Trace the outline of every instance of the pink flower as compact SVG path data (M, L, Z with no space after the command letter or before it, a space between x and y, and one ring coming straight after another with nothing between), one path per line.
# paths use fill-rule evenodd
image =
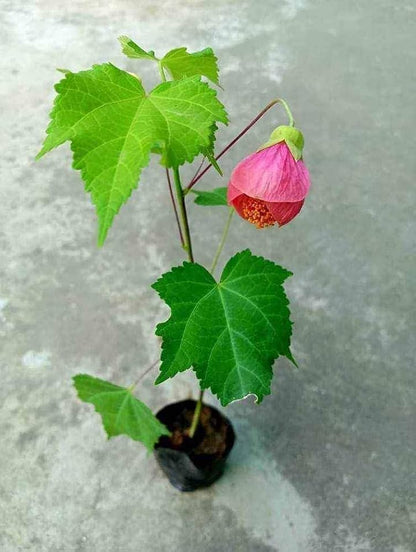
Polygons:
M242 160L236 167L232 173L228 187L228 203L234 207L241 217L261 228L273 225L277 222L280 227L291 221L300 211L310 187L310 180L308 171L302 159L303 138L301 133L293 127L280 126L274 131L269 140L261 149Z

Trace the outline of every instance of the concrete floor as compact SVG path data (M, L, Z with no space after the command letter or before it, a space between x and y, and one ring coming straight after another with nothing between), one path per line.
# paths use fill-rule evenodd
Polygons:
M0 550L40 552L190 551L219 552L413 552L416 548L415 369L414 155L415 87L415 3L410 1L318 1L185 0L53 1L1 0L1 78L0 283ZM283 229L260 232L236 219L223 259L249 245L253 251L280 262L295 273L288 286L295 324L293 350L301 368L295 371L285 360L277 363L272 393L259 408L248 399L225 410L237 427L238 439L225 477L212 488L184 496L170 487L142 446L123 437L107 442L97 414L76 399L70 377L81 370L128 386L157 356L159 345L152 333L154 325L168 314L149 285L164 271L182 260L161 170L155 162L144 172L140 188L117 218L104 248L97 250L95 216L78 174L71 170L69 148L65 146L36 164L33 158L41 144L60 66L76 71L107 60L141 74L149 87L155 82L152 66L123 58L115 37L126 33L146 48L162 52L183 44L195 49L211 45L219 57L224 91L220 93L233 122L218 134L218 146L226 144L272 97L287 97L306 139L305 157L313 180L313 190L300 217ZM197 260L209 263L226 213L221 209L208 211L192 205L191 216ZM196 392L191 373L155 388L150 374L136 393L154 409ZM226 177L241 158L255 149L285 117L277 108L222 161ZM212 173L200 188L226 183Z

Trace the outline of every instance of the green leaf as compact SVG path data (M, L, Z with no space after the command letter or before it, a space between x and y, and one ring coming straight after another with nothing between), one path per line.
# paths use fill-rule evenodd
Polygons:
M171 318L157 326L155 333L163 338L161 371L156 383L160 383L193 366L203 388L210 387L224 405L252 394L256 396L259 403L270 391L273 361L281 354L294 361L290 351L291 324L288 303L282 284L291 273L270 261L253 255L248 249L230 258L224 269L219 284L204 267L195 263L186 263L165 274L152 286L171 309Z
M216 121L227 123L227 116L223 106L216 97L216 92L197 77L192 77L160 84L147 95L139 79L108 63L77 73L69 73L55 87L58 92L44 144L38 158L67 140L71 141L74 158L74 168L79 170L95 205L99 221L99 245L103 244L114 217L136 187L142 170L148 164L151 151L162 153L162 164L168 167L176 167L192 160L212 144L212 128Z
M200 51L192 53L187 52L187 47L182 47L171 50L161 59L161 63L170 73L175 80L196 75L201 76L205 76L215 84L219 85L217 59L211 48L206 48Z
M154 61L157 61L155 56L154 51L146 51L140 47L133 41L128 37L123 35L118 38L119 41L122 46L122 51L127 57L137 59L150 59Z
M74 385L81 400L94 405L97 412L101 415L104 428L109 438L123 434L143 443L149 451L153 450L155 444L161 435L169 435L169 431L153 414L149 408L133 396L130 389L117 386L107 381L84 374L79 374L73 377Z
M223 176L222 170L218 164L214 154L215 146L216 132L218 129L217 125L214 123L211 130L211 137L209 146L202 150L202 154L208 159L211 164L220 175Z
M221 176L223 176L223 173L214 156L213 151L214 150L207 150L205 153L206 156L211 164L214 168L220 175Z
M211 191L203 191L191 189L191 192L197 195L195 202L196 204L204 206L227 206L227 187L220 187L214 189Z

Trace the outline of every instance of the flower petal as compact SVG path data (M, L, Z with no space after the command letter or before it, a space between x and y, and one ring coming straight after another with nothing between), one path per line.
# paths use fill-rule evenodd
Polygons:
M294 202L265 202L268 208L273 217L279 225L282 226L290 222L300 211L304 203L304 200Z
M248 196L261 199L270 202L296 202L304 199L309 191L310 183L308 170L302 160L296 161L293 157L285 142L280 143L251 154L238 164L231 175L230 184Z
M232 205L235 198L236 198L242 194L242 192L232 185L231 182L230 182L228 186L227 195L227 200L230 205Z

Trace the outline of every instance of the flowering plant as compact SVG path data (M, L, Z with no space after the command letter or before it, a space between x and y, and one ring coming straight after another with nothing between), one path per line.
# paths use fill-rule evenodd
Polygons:
M301 210L310 185L308 171L302 159L303 137L296 127L287 103L282 98L271 102L218 156L214 152L215 139L219 124L228 124L227 113L215 90L208 82L219 85L217 59L210 48L190 54L186 48L176 48L159 59L153 51L145 51L127 37L120 37L123 52L129 57L153 62L158 68L162 82L148 93L139 77L107 63L76 73L61 69L65 76L55 87L57 93L46 138L38 158L68 140L71 144L74 168L81 171L81 176L96 208L98 220L98 245L103 244L115 216L137 186L142 169L148 164L151 155L158 155L164 169L181 242L188 260L161 276L152 287L171 309L170 318L156 326L156 335L162 338L161 362L156 384L164 382L178 373L192 368L199 381L201 392L184 433L193 440L201 418L204 390L210 389L224 406L253 394L259 404L270 391L273 363L281 355L295 362L290 349L292 324L283 282L291 275L289 271L247 249L229 258L218 281L214 276L234 212L259 228L289 223ZM73 379L79 398L94 405L101 417L108 437L125 434L152 450L162 437L171 435L172 431L133 394L141 378L127 388L86 374L78 374ZM218 160L276 103L282 104L289 117L288 125L276 128L266 143L238 164L232 173L228 187L197 191L194 187L212 166L222 175ZM205 268L195 260L187 212L187 202L191 196L201 206L228 206L228 215L222 237L210 268ZM203 158L195 175L187 185L182 184L180 168L184 163L192 163L199 155Z

